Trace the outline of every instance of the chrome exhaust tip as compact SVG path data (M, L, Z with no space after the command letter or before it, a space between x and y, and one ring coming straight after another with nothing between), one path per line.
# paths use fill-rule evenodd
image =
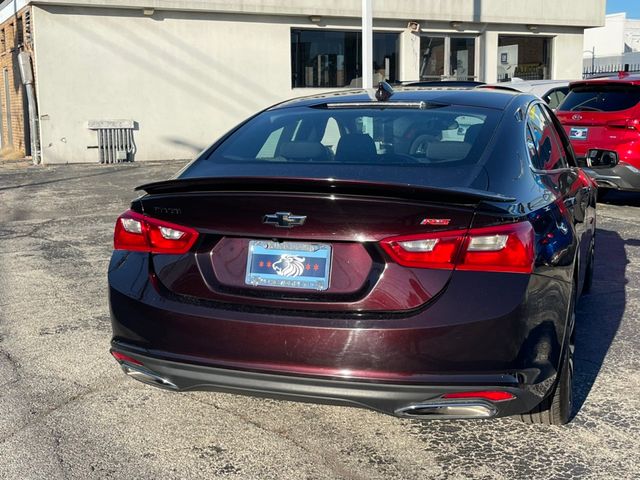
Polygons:
M404 418L423 419L481 419L494 417L498 412L497 408L489 402L445 402L416 404L403 407L395 411L396 415Z
M610 181L596 178L595 180L598 187L604 188L608 188L617 189L619 188L616 184Z
M121 365L123 372L130 377L143 383L170 390L178 390L178 387L170 381L142 367L123 362Z

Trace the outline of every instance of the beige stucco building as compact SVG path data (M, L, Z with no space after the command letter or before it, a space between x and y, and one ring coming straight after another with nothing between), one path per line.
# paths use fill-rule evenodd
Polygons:
M616 13L605 16L605 26L586 29L584 35L584 67L588 69L594 67L596 71L600 68L613 67L619 68L629 63L636 71L640 66L640 19L628 19L625 13Z
M33 29L32 44L23 47L31 52L35 72L41 158L44 163L98 162L105 144L96 127L113 120L128 120L119 126L132 125L136 160L190 158L249 114L286 98L360 84L360 0L295 1L273 0L14 0L0 4L0 20L5 21L28 8ZM604 24L605 0L581 0L579 9L573 0L373 0L374 54L374 78L399 82L423 79L472 79L488 82L515 76L527 78L579 78L582 71L583 29Z

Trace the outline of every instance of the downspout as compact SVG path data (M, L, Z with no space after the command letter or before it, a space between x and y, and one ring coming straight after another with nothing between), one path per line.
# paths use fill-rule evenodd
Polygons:
M33 69L31 60L31 56L28 52L24 50L18 54L18 61L22 82L25 88L27 96L28 110L29 118L32 161L34 165L38 165L41 161L40 157L39 142L39 128L37 107L35 95Z
M30 138L32 161L34 165L40 164L39 133L39 127L37 107L34 85L34 76L32 63L30 53L24 49L24 37L20 45L15 45L22 50L18 55L18 64L20 72L22 84L24 85L27 96L28 114L29 118ZM13 14L15 21L14 25L18 26L18 9L16 0L13 0L13 4L14 10ZM15 30L14 37L18 34Z

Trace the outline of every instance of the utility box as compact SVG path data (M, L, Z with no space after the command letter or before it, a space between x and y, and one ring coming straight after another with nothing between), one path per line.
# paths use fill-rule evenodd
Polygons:
M18 54L18 63L21 79L23 84L26 85L33 84L34 82L33 71L31 63L31 58L28 52L23 51Z
M132 120L91 120L87 122L87 129L96 131L100 163L112 163L133 162L137 149L134 140L133 132L136 126L136 122Z

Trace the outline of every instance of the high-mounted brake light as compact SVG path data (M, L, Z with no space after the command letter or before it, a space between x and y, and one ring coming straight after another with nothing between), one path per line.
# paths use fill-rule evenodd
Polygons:
M189 251L197 239L199 233L191 228L174 224L146 216L130 210L121 215L116 222L114 237L114 249L119 250L141 251L153 253L182 254Z
M534 231L529 221L498 226L472 229L466 231L462 230L431 233L389 238L382 241L381 246L396 263L407 267L488 271L520 273L532 273L534 259Z

